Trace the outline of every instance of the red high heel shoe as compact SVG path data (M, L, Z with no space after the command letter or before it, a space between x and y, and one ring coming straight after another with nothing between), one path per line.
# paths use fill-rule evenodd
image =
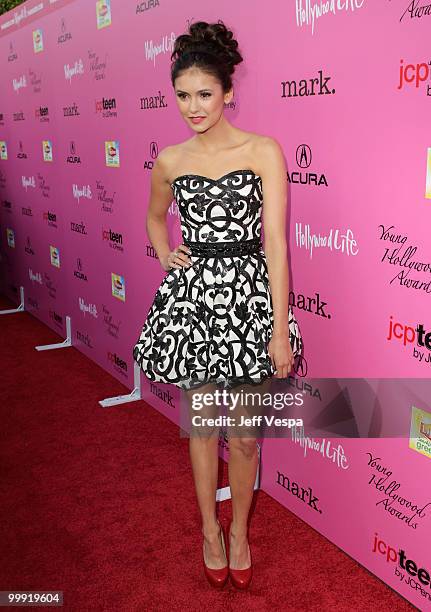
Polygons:
M212 569L207 566L205 562L205 558L203 556L204 572L206 577L208 581L213 587L218 588L222 588L225 584L229 575L229 569L227 564L224 568ZM225 542L225 538L224 529L221 524L217 521L220 527L220 535L222 547L226 557L227 558ZM202 544L205 546L205 543Z
M247 589L251 581L252 577L252 567L251 550L250 555L251 563L250 567L243 569L234 569L229 567L229 573L232 584L237 588L242 590ZM228 546L230 550L230 530L232 519L229 524L228 537ZM230 555L230 552L227 553Z

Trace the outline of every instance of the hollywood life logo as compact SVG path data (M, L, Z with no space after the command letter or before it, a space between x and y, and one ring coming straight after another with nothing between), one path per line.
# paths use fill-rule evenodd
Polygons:
M318 439L312 437L306 436L304 427L299 427L293 426L291 432L292 440L303 448L304 452L304 457L306 457L308 450L321 454L323 458L336 465L336 467L345 470L349 468L349 467L343 446L340 444L334 446L332 441L326 438Z
M428 601L431 602L431 580L430 571L420 566L412 559L408 559L405 550L399 548L398 550L394 547L387 545L381 538L380 540L377 532L376 531L371 551L377 555L381 554L387 563L399 563L395 567L394 575L402 582L417 592Z
M80 57L79 60L75 60L74 64L71 67L70 64L64 64L64 75L66 80L71 84L72 78L84 74L84 66L83 62Z
M287 171L287 179L289 183L295 184L319 186L323 185L328 187L328 183L325 174L321 173L321 174L308 170L312 161L312 152L310 146L306 144L300 144L296 150L296 163L300 170L291 172Z
M414 64L411 63L404 65L404 59L401 58L399 72L399 81L397 89L401 91L407 88L415 88L416 90L423 86L424 83L428 82L426 86L426 95L431 97L431 60Z
M296 0L296 6L295 10L296 22L297 27L311 26L311 34L314 34L316 20L330 16L331 14L335 15L349 11L353 13L356 10L363 8L366 0L350 0L350 2L325 2L323 6L321 0L320 3L313 0Z
M342 254L356 256L359 251L351 229L346 229L342 234L342 230L330 228L329 232L323 234L319 233L313 233L310 228L310 224L305 224L303 228L301 223L296 222L295 227L296 247L303 248L309 251L311 261L314 249L318 249L322 248Z
M431 458L431 413L425 411L425 410L412 406L411 415L411 422L409 444L409 448L410 448L420 453L429 458Z
M404 496L400 491L401 487L401 483L394 479L389 480L392 476L393 472L383 461L381 457L375 456L371 453L367 451L368 461L368 466L372 471L368 484L382 494L382 498L376 502L376 506L380 506L392 517L404 523L416 531L418 524L417 520L425 518L428 514L424 511L431 505L431 501L427 502L420 506L415 502Z
M73 195L74 199L77 199L79 204L80 202L80 198L83 198L91 200L92 199L92 195L91 186L89 185L85 185L81 187L78 187L78 185L74 184L72 186Z
M26 192L28 187L36 188L36 186L35 177L33 176L27 178L24 176L21 177L22 185L26 190Z
M302 502L320 514L322 514L322 510L318 506L319 498L313 494L313 491L311 487L304 488L300 485L278 470L276 470L277 476L276 484L280 486L285 490Z
M173 51L176 35L172 32L168 35L164 35L161 40L156 43L153 42L153 40L148 40L144 41L145 55L145 60L153 62L154 67L158 55L168 54L170 55Z
M427 332L423 324L417 324L415 328L409 325L402 324L402 323L393 321L393 317L391 314L389 324L389 335L385 338L389 341L401 342L405 348L406 347L415 343L423 349L422 351L418 349L414 345L412 356L420 362L427 363L427 364L431 363L431 331Z
M25 75L21 75L18 79L14 78L12 82L13 88L15 92L19 92L21 88L27 87L27 82L26 77Z
M29 277L30 281L37 283L41 285L43 284L42 279L41 273L40 272L36 272L36 273L30 268L28 268Z
M395 226L391 225L386 227L382 224L377 227L380 231L379 239L399 246L392 247L390 246L386 248L381 261L402 268L392 279L390 284L398 278L400 286L411 289L422 290L426 293L431 293L431 280L426 281L411 276L412 270L429 276L431 272L431 262L427 261L422 261L413 258L418 250L418 246L406 245L408 239L406 234L399 233L395 230Z
M95 101L95 113L103 118L118 117L117 108L117 102L115 97L109 98L102 97L102 99Z
M122 233L115 232L110 228L106 230L102 228L102 242L108 241L110 247L114 249L114 250L123 251L123 237Z
M84 317L87 313L92 316L96 319L98 318L97 306L94 304L86 304L83 298L79 297L81 298L78 298L79 306L79 310L84 313Z

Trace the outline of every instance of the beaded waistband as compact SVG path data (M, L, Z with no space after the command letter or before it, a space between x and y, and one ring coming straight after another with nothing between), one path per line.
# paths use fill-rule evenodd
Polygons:
M195 242L183 240L183 243L191 249L191 255L201 257L223 257L238 256L254 254L258 254L262 252L262 244L260 238L248 240L241 240L237 242Z

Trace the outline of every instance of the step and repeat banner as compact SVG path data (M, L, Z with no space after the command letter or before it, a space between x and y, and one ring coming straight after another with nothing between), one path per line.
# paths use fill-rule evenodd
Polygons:
M71 317L72 345L127 386L133 388L133 348L164 273L144 229L151 171L160 149L192 137L179 114L170 77L170 57L176 37L186 31L189 21L222 21L234 31L244 57L234 76L235 95L224 114L236 127L277 138L287 161L290 301L304 338L304 353L288 380L271 382L274 412L292 417L293 425L272 432L262 440L261 487L419 608L431 608L431 493L427 485L431 474L431 317L429 307L431 288L431 135L428 124L431 99L431 63L428 46L431 10L425 1L389 0L302 0L228 3L120 0L30 0L0 18L0 290L18 305L20 285L24 287L26 310L64 337L67 317ZM143 399L179 425L185 397L176 386L153 384L141 375ZM181 241L178 209L174 198L167 214L172 247ZM222 427L219 452L224 456L228 443Z

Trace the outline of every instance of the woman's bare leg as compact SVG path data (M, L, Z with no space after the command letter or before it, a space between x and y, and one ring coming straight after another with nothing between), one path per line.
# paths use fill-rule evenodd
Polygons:
M204 557L206 565L212 569L222 568L226 566L227 561L222 548L220 537L220 531L216 515L216 495L218 471L218 451L219 427L195 427L191 426L189 448L195 487L198 503L202 518L202 531L204 538ZM190 405L190 416L197 415L215 418L220 414L219 406L203 406L199 411L192 408L193 393L205 394L214 392L216 386L210 383L193 390L186 391Z
M230 554L229 564L232 569L244 569L250 566L251 562L248 544L247 529L249 511L253 497L254 485L256 477L258 463L257 440L260 435L260 426L251 426L247 428L235 427L231 431L228 427L229 445L229 457L228 470L232 501L232 522L230 532ZM248 417L263 415L265 409L259 406L247 408L245 404L239 403L233 411L229 411L236 419L239 424L241 416ZM261 385L245 385L232 389L231 393L238 392L259 394L262 398L265 392L269 391L270 380L266 379Z

